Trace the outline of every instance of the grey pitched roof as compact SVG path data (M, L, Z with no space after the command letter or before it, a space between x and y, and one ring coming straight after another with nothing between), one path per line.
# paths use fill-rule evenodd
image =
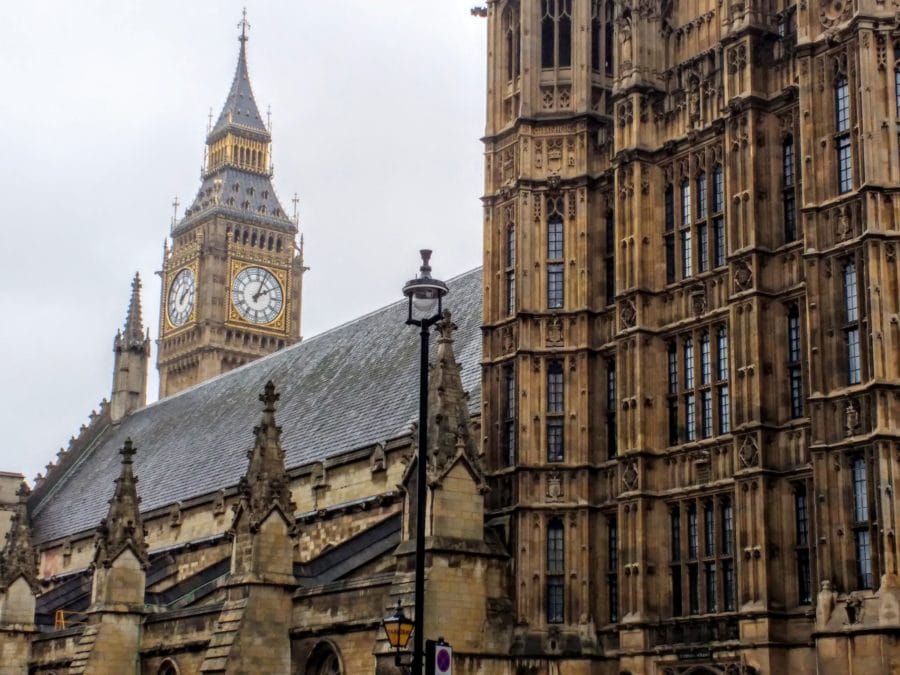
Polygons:
M191 206L185 212L185 216L172 231L174 235L191 224L214 213L219 213L244 221L256 222L290 233L296 233L297 228L286 214L276 194L269 176L252 173L229 166L225 166L206 175Z
M274 381L281 395L277 416L289 469L405 434L417 416L419 342L415 329L404 325L406 304L398 302L132 413L117 426L106 426L82 456L37 503L31 505L35 543L41 543L94 528L105 514L121 466L118 451L130 436L138 449L133 461L144 512L236 484L247 468L246 453L254 441L253 428L260 418L259 394L268 378ZM470 392L470 411L477 412L480 400L481 318L481 268L451 279L446 304L459 328L454 346L457 360L462 364L463 387Z
M229 93L219 117L210 135L214 135L219 131L230 125L236 125L261 132L268 135L268 131L261 118L251 87L246 56L246 38L242 36L240 40L239 56L233 81Z

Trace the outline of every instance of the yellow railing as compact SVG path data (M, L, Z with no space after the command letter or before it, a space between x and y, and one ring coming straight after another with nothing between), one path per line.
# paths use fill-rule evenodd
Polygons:
M77 620L71 617L85 617L84 613L74 611L56 610L55 614L54 629L57 630L61 630L73 626L83 625L87 622L83 620Z

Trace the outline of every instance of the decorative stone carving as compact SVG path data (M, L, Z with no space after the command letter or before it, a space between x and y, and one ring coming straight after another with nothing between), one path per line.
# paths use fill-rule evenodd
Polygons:
M173 503L169 510L169 523L170 527L179 527L182 523L182 506L180 502Z
M381 443L376 443L372 451L370 458L370 470L373 474L386 471L386 455L384 447Z
M637 490L638 482L637 460L631 460L626 463L622 474L623 484L623 489L626 491Z
M224 490L219 490L214 500L213 505L213 515L218 516L224 514L226 510L226 505L225 494Z
M745 291L751 288L753 284L753 274L749 262L745 260L740 260L735 263L734 282L735 292Z
M759 462L759 450L755 436L751 434L745 436L742 440L739 452L739 458L741 462L742 468L749 468L758 466Z
M547 323L545 337L545 344L548 346L561 346L563 343L563 328L561 318L554 316L547 319Z
M546 502L558 502L562 501L563 491L561 478L559 472L552 472L547 476L546 495Z
M622 308L620 312L620 317L622 322L623 328L629 328L635 326L636 314L636 310L632 300L625 300L622 305Z
M848 400L845 409L845 436L849 437L854 435L856 431L860 426L859 404L852 400Z

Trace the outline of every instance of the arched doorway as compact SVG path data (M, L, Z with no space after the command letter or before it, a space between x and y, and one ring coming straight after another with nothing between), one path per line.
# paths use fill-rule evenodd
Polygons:
M338 649L334 644L328 641L320 641L313 648L307 661L307 665L305 671L305 675L343 675L344 673Z

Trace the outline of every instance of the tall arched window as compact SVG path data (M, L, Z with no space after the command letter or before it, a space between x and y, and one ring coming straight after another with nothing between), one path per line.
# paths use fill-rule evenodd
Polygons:
M783 198L784 232L786 242L794 241L797 237L796 226L796 213L794 173L795 163L794 143L792 135L788 135L782 143L782 176Z
M518 77L520 73L520 15L518 2L512 0L506 8L503 15L503 28L506 42L505 59L506 72L508 80L512 80Z
M516 241L515 224L509 223L506 229L506 249L505 254L506 260L505 285L506 287L505 308L507 315L511 315L515 312L516 298L516 284L515 275L516 253Z
M666 270L666 283L674 283L676 279L675 248L675 207L674 186L670 183L666 185L664 198L665 212L665 248Z
M681 256L682 278L692 277L693 271L691 219L691 202L690 181L685 177L680 185L681 207Z
M553 309L563 308L564 303L564 223L562 213L563 205L561 199L548 199L547 258L547 288L548 308Z
M850 105L849 86L847 76L840 73L835 79L835 124L837 136L836 142L838 189L840 193L849 192L852 188L852 161L850 131Z
M724 211L725 207L724 180L723 168L721 164L716 164L713 171L713 188L712 203L713 217L712 221L713 227L713 266L717 268L724 265L726 261L726 241L724 220L725 216Z
M558 518L554 518L549 521L547 530L546 563L546 617L548 623L564 623L564 594L565 557L564 550L564 528L562 520Z
M894 67L895 81L895 92L896 114L900 116L900 43L895 43L894 47L895 63Z
M605 4L605 32L604 65L605 71L608 76L614 75L614 4L613 0L608 0Z
M566 67L571 66L571 0L542 0L541 33L542 37L541 50L541 64L543 68Z

